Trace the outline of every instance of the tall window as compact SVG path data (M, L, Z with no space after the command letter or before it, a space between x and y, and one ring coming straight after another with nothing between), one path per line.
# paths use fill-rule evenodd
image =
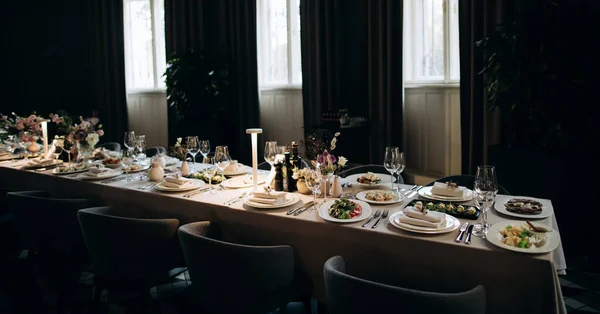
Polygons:
M458 12L458 0L405 0L404 29L405 27L404 54L405 82L410 83L438 84L449 83L458 83L460 79L459 64Z
M137 90L164 89L165 85L162 76L166 69L164 18L164 0L124 0L124 26L125 54L126 86L128 91Z
M299 4L300 0L258 0L257 5L258 69L259 67L259 84L261 88L278 87L294 87L301 86L302 81L301 66L300 37L300 19Z

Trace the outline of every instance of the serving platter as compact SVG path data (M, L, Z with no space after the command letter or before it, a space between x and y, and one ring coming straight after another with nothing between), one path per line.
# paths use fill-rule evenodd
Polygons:
M412 199L405 207L405 208L410 206L414 207L419 200L426 209L444 213L451 216L462 219L466 219L475 220L479 218L481 211L477 207L470 205L462 204L449 201L442 201L426 200ZM456 208L451 211L444 210L440 208L438 208L437 204L444 204L443 208L448 208L448 205L452 205ZM470 207L474 207L476 211L474 215L470 215L466 213L466 212ZM427 203L432 203L437 206L435 209L427 208ZM457 209L458 206L464 206L465 212L463 213L458 212Z
M370 190L368 191L362 191L356 194L356 199L372 204L380 205L393 204L401 202L406 198L403 195L391 190ZM367 198L367 194L372 193L378 193L376 192L385 193L392 193L393 197L391 200L385 200L379 201Z
M541 219L549 217L553 214L553 209L551 205L547 200L541 199L525 196L516 196L502 195L498 195L495 200L494 208L498 213L509 216L517 218L534 219ZM506 202L513 198L516 199L527 199L534 200L541 203L543 207L542 211L538 214L525 214L514 212L508 211L505 206Z
M358 186L368 188L381 188L386 186L391 188L390 184L396 181L395 177L394 179L390 178L390 174L373 173L382 180L378 183L373 183L367 184L358 182L358 179L367 174L365 173L361 173L359 174L355 174L347 176L344 180L347 183Z

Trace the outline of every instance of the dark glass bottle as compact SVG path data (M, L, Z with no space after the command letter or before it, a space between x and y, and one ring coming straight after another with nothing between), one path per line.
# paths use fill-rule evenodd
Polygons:
M296 190L296 181L293 177L293 169L294 167L291 161L291 156L290 152L286 152L284 153L285 159L285 163L284 161L285 166L284 177L285 175L284 182L284 191L291 192L297 191Z
M292 166L298 168L298 169L302 169L303 167L302 160L299 154L298 149L298 143L294 141L291 144L291 153L290 160L292 164Z
M276 163L274 164L275 172L274 185L273 187L275 191L284 191L284 189L283 182L284 182L283 178L282 163Z

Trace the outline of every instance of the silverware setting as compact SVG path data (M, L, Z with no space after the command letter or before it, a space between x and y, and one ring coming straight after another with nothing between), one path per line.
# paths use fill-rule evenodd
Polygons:
M188 198L192 196L196 195L208 189L208 187L204 186L200 188L188 193L184 194L183 197Z
M241 200L245 197L248 192L244 192L239 196L235 197L224 203L222 204L229 206L227 205L231 205Z
M143 190L151 189L152 188L158 184L160 182L156 182L154 183L148 184L144 186L140 187L138 187L138 189Z
M418 192L419 190L423 188L423 186L418 186L418 188L417 188L410 193L407 197L407 198L411 198L415 196Z
M371 228L374 229L376 228L381 220L387 218L389 213L389 210L387 209L383 211L382 215L378 218Z
M310 207L314 207L316 211L317 209L317 204L314 203L314 202L310 202L306 204L310 204L310 205L298 210L293 213L294 216L297 216L302 213L309 209Z
M379 218L381 214L381 210L377 209L379 210L376 210L375 214L369 218L367 222L362 225L362 227L364 227L368 225L373 219L375 219Z
M470 224L469 222L465 222L460 228L460 232L458 236L455 240L455 242L459 243L462 242L463 235L464 235L466 231Z
M290 210L285 214L289 215L293 214L297 211L305 208L311 206L314 202L315 201L310 201L308 202Z
M405 196L409 194L415 189L418 187L417 185L413 185L411 188L403 191L403 195Z
M470 244L471 242L471 238L472 232L474 225L471 225L468 227L467 234L465 241L465 244Z

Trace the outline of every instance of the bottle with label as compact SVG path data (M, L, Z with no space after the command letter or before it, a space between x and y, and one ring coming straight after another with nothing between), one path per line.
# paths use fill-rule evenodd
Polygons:
M284 191L283 181L282 163L276 163L274 164L275 172L274 184L273 189L276 191Z
M302 169L303 167L302 160L299 154L298 149L298 143L294 141L291 144L291 153L290 160L292 164L292 167L297 167L295 168Z

